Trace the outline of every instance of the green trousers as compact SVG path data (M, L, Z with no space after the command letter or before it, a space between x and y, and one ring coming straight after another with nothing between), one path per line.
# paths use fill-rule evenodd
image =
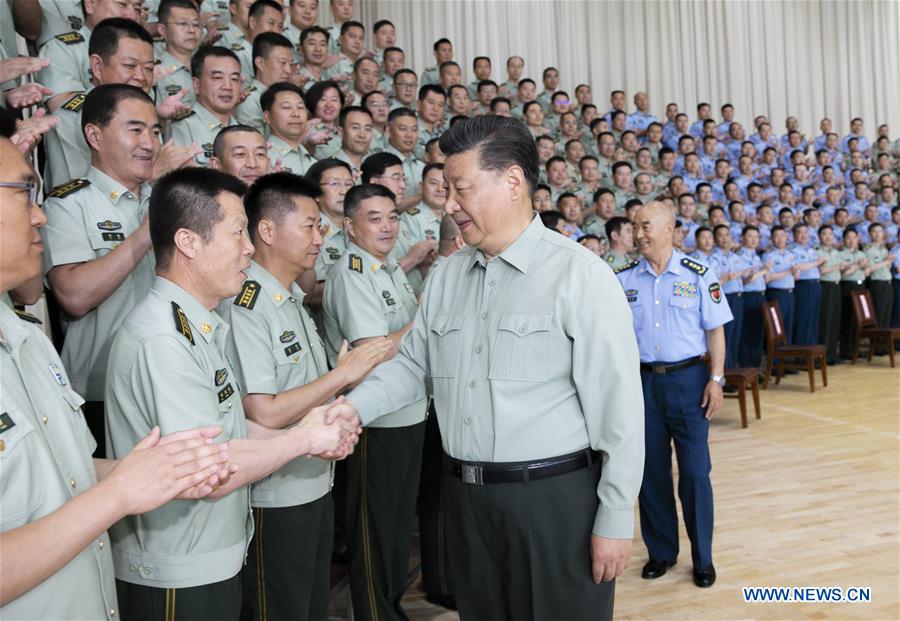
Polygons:
M171 589L144 586L117 580L117 595L121 614L120 618L129 621L238 621L241 610L241 581L239 574L228 580L196 587Z

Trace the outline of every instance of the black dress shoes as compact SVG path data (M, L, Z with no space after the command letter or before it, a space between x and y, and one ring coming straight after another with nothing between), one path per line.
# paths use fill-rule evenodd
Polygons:
M658 578L666 574L668 568L673 567L676 563L676 561L667 561L650 559L644 566L641 573L642 578L650 580Z
M714 566L711 565L703 569L693 569L693 580L697 587L704 588L710 587L715 583L716 577L716 572Z

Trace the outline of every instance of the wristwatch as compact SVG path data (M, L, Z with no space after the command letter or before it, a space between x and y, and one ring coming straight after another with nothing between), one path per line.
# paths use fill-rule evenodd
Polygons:
M726 382L724 377L719 375L710 375L709 380L715 382L721 386L724 387Z

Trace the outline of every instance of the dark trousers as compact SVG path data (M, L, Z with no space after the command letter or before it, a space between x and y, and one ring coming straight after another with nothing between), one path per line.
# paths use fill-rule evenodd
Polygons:
M795 304L793 328L794 343L800 345L811 345L819 343L819 321L821 309L821 286L819 280L815 279L796 280L795 295Z
M891 322L890 327L900 327L900 278L895 277L891 280L893 296L892 307Z
M590 538L598 505L596 490L600 473L600 461L595 461L590 467L563 475L523 483L496 483L479 486L467 484L447 473L448 536L452 574L451 588L456 596L460 617L466 621L593 620L612 619L615 581L595 585L591 579Z
M188 588L168 589L138 585L118 580L116 581L117 595L120 609L119 618L129 621L238 621L241 610L241 581L239 574L227 580L211 584Z
M241 576L243 599L242 621L326 621L328 617L328 601L330 589L330 572L334 519L333 503L330 493L312 502L297 506L273 508L254 508L255 531Z
M833 364L838 359L838 345L841 326L841 293L839 283L831 282L821 282L820 323L820 343L826 346L826 357L829 364Z
M449 584L449 565L446 535L446 496L443 463L443 448L435 411L432 403L426 422L421 474L419 486L418 505L420 544L423 589L427 594L444 596L451 595Z
M92 456L96 458L102 459L106 457L106 436L105 403L102 401L86 401L82 407L82 411L89 429L96 442L97 446Z
M879 327L889 327L891 321L893 301L893 294L891 285L891 281L875 280L867 280L867 287L871 294L874 308L873 311Z
M766 290L766 297L767 301L778 301L783 324L784 333L787 339L788 344L794 344L794 338L793 331L795 300L793 289L770 289Z
M402 428L364 428L355 452L347 459L346 511L345 515L350 556L350 573L351 595L355 619L384 621L408 618L401 605L401 600L406 589L416 502L420 475L425 428L425 421Z
M744 367L756 368L760 367L765 339L762 312L761 308L764 298L764 292L744 292L742 298L743 309L742 310L743 318L741 330L741 340L739 358L739 366Z
M864 289L864 285L856 281L841 281L840 285L841 291L841 319L840 342L840 356L849 360L852 356L853 344L857 330L855 317L851 295L852 292Z
M725 368L733 368L738 366L739 355L741 342L741 335L743 320L743 294L739 292L735 293L727 294L726 298L733 316L732 320L724 325L724 330L726 350Z
M645 460L643 480L639 498L641 533L651 559L675 561L679 551L678 525L674 494L671 449L674 442L679 474L678 492L685 524L690 539L693 568L703 569L712 564L713 496L710 479L711 463L708 447L709 424L700 405L709 374L706 364L699 364L672 373L658 374L641 370L645 414Z

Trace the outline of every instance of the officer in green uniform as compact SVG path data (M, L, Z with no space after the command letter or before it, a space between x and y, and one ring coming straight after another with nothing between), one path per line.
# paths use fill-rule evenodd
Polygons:
M818 257L825 259L825 263L820 266L821 298L819 330L819 342L825 345L827 363L831 365L838 363L838 340L841 323L841 298L840 285L842 260L840 251L833 246L834 238L832 225L821 225L818 230L818 236L820 244L817 248Z
M111 375L107 390L110 447L115 456L125 453L156 424L165 432L179 430L194 424L218 423L228 444L231 479L209 496L215 500L178 503L118 522L111 531L119 600L125 619L158 619L163 612L168 619L239 619L241 606L240 573L253 530L248 484L265 477L300 455L330 455L355 441L353 424L326 424L323 408L310 412L300 423L284 431L268 430L245 418L240 396L245 393L235 355L228 345L229 325L213 310L224 299L240 293L253 249L246 232L247 220L240 197L246 187L233 176L207 169L181 169L158 180L150 207L150 225L158 271L152 289L127 318L111 346Z
M194 92L190 66L192 56L201 44L203 25L200 21L200 15L193 0L166 0L160 7L158 16L160 32L165 41L165 47L158 55L157 64L163 68L166 75L156 80L154 88L156 102L175 94L182 93L182 102L192 108L196 102L196 96Z
M626 300L611 270L594 253L544 227L531 210L531 197L538 177L536 148L528 130L517 120L487 115L461 121L441 137L440 148L447 155L444 176L449 189L446 209L457 222L468 247L454 253L430 277L414 323L395 358L379 366L343 403L332 407L334 414L360 412L365 425L424 397L431 386L446 453L448 534L454 593L462 619L540 619L611 618L615 577L623 572L630 556L635 501L640 487L643 459L642 400L637 348Z
M359 619L406 619L401 602L406 585L414 516L421 467L427 403L424 394L411 403L396 409L363 432L359 449L348 459L345 515L350 556L351 595L355 617ZM323 300L327 349L331 363L335 364L342 340L357 346L370 339L386 337L396 345L411 327L417 306L417 301L402 269L389 256L399 230L399 218L393 193L382 185L365 184L348 190L344 205L344 214L351 241L346 256L328 273Z
M614 216L607 221L604 226L605 235L609 242L609 251L603 256L603 260L614 270L627 264L632 260L628 257L634 251L632 224L627 218L620 216Z
M453 47L451 42L446 38L439 38L433 45L433 52L435 59L435 65L424 70L419 81L421 85L432 84L440 85L440 81L439 67L445 62L450 62L453 58Z
M173 122L168 128L169 136L175 144L183 146L194 144L204 149L194 158L198 166L208 166L209 159L213 154L213 143L216 136L222 128L236 124L232 115L240 100L241 85L240 62L232 51L219 47L202 47L194 56L192 60L193 87L197 97L197 104L189 114Z
M868 226L869 237L872 243L867 244L864 250L868 265L865 269L867 280L867 287L871 293L874 307L873 312L878 326L885 327L890 326L893 300L891 281L891 267L892 259L885 245L884 226L880 223L873 223Z
M400 207L402 211L421 202L420 186L425 163L416 157L415 151L418 143L418 121L414 112L407 108L398 108L390 112L387 126L388 145L385 152L394 154L401 160L406 184L404 196L400 201Z
M269 158L271 165L283 171L301 175L305 174L316 161L302 142L309 114L304 102L302 90L294 84L281 82L274 84L265 91L260 98L260 103L264 120L268 130Z
M239 123L253 127L263 133L264 129L263 112L260 101L262 93L270 86L276 83L290 80L292 73L292 47L289 40L280 34L267 32L259 34L254 40L253 55L254 77L245 91L247 95L234 111L234 117Z
M417 296L424 290L424 281L437 256L437 242L439 238L441 220L444 215L443 208L446 201L446 193L443 187L443 163L427 164L424 169L421 190L423 199L419 206L410 208L400 216L400 231L393 255L396 259L408 256L416 245L422 245L428 250L427 257L414 268L407 272L407 277Z
M220 314L230 324L229 341L241 362L243 386L247 394L243 402L247 418L270 428L283 429L296 423L314 407L332 399L334 395L360 380L391 350L387 340L367 344L339 356L335 371L329 371L324 347L303 304L305 295L296 282L302 273L312 269L322 244L317 203L321 188L304 178L282 171L258 179L243 198L255 251L241 294L220 304ZM249 549L242 577L243 607L254 618L327 620L334 509L330 491L334 471L329 461L299 457L251 487L251 499L257 531Z
M90 459L95 446L80 409L84 401L75 390L56 351L39 326L40 320L0 303L0 489L3 585L0 612L3 619L119 619L110 542L106 530L125 515L150 510L174 498L202 498L220 481L212 472L229 458L224 446L209 444L219 432L218 427L195 430L160 440L158 429L153 429L118 468L116 460ZM36 174L7 137L0 137L0 158L4 162L0 176L0 294L4 295L39 276L41 269L41 245L34 243L47 219L35 202L38 191Z
M253 44L259 35L266 32L281 34L283 26L283 6L273 0L252 2L248 10L245 31L235 33L233 37L219 39L219 45L226 46L235 53L240 62L241 72L246 83L249 84L253 78L255 71L253 56Z
M854 226L848 226L843 233L843 248L840 253L842 262L841 273L841 309L840 354L843 359L850 359L852 355L853 342L856 334L856 324L853 320L854 314L851 292L864 290L865 270L869 263L864 252L859 249L859 236Z
M214 141L213 156L210 160L210 168L228 173L236 177L249 186L262 176L268 174L271 164L269 160L266 140L260 132L251 127L243 125L232 125L221 130Z
M58 0L40 0L42 16L41 32L36 42L37 47L40 48L52 38L57 35L79 30L84 25L84 14L79 3L75 3Z
M354 185L350 165L332 157L314 164L305 175L322 189L322 194L316 199L319 205L321 216L320 226L325 230L322 250L315 263L315 272L317 281L324 283L329 272L340 260L346 251L349 241L344 228L344 205L345 195ZM316 297L321 301L321 289Z
M105 389L108 351L114 334L127 314L146 293L152 284L154 266L147 223L147 213L153 164L160 150L160 129L155 110L147 94L132 85L115 84L96 87L87 97L83 110L83 121L91 150L91 167L84 178L72 180L50 191L44 207L50 224L42 230L45 246L44 265L47 281L60 306L67 327L61 357L70 371L73 389L88 400L87 419L103 454L104 437L102 404Z
M415 154L417 158L423 161L426 159L426 145L433 139L438 138L446 130L444 110L447 97L443 89L437 85L424 85L419 89L417 107L418 114L417 125L418 133Z

